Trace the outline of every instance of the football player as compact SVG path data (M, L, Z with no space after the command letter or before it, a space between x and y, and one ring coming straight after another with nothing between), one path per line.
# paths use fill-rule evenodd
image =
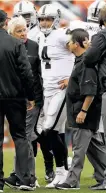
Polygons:
M19 2L15 4L13 11L13 17L17 17L21 15L22 16L24 17L27 23L27 26L29 30L34 27L37 23L37 12L34 5L31 1L22 0L20 1Z
M66 167L67 157L67 150L65 142L65 126L66 114L65 103L66 83L68 80L72 70L74 63L74 55L69 52L67 48L67 44L69 40L66 34L66 29L59 28L59 24L61 13L58 8L51 4L45 4L39 9L38 13L38 17L40 32L37 38L39 46L39 54L41 61L42 76L43 80L44 94L44 121L41 129L38 133L45 131L48 138L47 142L49 148L50 146L52 151L55 158L56 164L56 174L54 180L45 187L50 188L54 188L57 183L60 183L65 180L67 174L65 165Z

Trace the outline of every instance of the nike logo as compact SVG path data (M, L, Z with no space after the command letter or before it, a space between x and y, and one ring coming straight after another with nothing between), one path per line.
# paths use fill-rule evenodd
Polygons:
M86 80L85 82L88 83L86 82L90 82L90 80Z

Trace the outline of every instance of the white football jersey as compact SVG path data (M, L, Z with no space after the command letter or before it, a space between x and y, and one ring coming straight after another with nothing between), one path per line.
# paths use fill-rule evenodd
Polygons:
M75 20L75 21L70 22L70 30L73 30L78 28L82 28L88 31L89 35L90 40L91 39L93 35L94 35L101 30L98 23L88 22L84 22L79 20Z
M54 30L47 36L45 36L41 31L40 34L38 37L39 50L39 54L41 61L42 75L43 79L44 91L44 95L46 96L50 96L54 94L55 93L60 91L58 82L64 79L66 79L70 77L73 68L74 62L74 56L66 47L66 45L69 41L69 37L70 36L66 35L66 29L58 28L60 29Z
M40 31L41 30L37 27L39 26L36 26L34 27L28 31L28 35L27 33L28 39L30 39L36 42L36 39Z

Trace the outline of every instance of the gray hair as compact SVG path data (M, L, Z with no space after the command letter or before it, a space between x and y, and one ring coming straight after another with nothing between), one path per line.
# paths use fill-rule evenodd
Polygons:
M26 27L27 29L27 24L25 19L21 16L17 17L15 17L11 19L8 23L8 32L9 34L13 34L14 31L16 27L22 25Z

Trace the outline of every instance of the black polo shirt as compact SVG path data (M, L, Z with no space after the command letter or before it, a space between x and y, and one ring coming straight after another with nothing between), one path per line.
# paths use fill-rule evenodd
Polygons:
M67 113L67 119L69 127L77 128L88 129L95 131L98 129L99 121L100 121L101 109L101 96L99 95L98 82L97 72L95 67L91 69L92 68L86 68L83 62L83 55L75 58L75 63L69 82L66 95ZM83 124L77 124L76 122L76 118L78 114L81 110L86 96L94 96L94 99L90 107L89 107L85 121Z

